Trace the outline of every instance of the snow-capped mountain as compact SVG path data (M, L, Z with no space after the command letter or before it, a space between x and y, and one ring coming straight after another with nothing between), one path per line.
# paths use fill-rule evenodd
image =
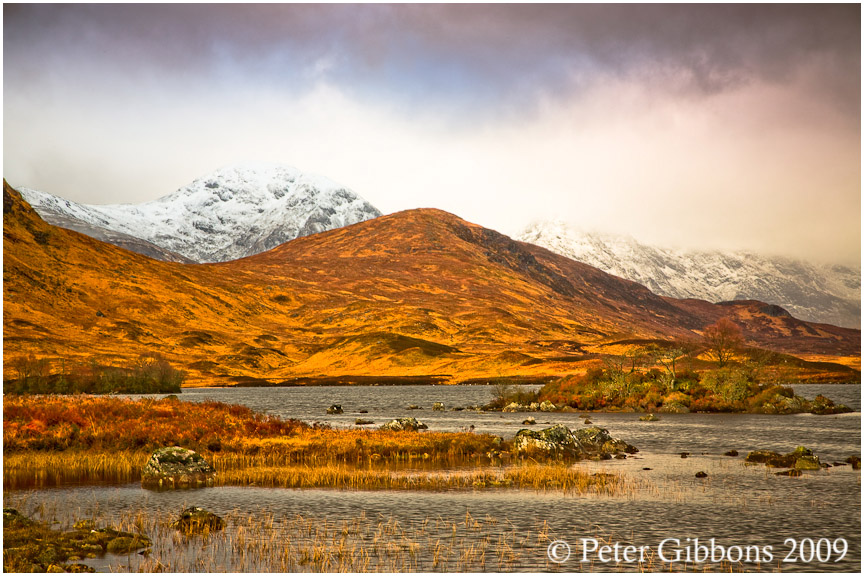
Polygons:
M545 221L531 225L518 235L516 239L544 247L552 251L598 268L606 272L643 284L655 293L676 298L698 298L713 302L752 299L780 305L797 318L847 327L861 328L861 269L837 265L820 265L782 257L770 257L748 252L723 253L718 251L680 251L645 245L628 236L584 232L560 222Z
M169 195L143 204L86 205L73 202L43 192L19 187L23 197L47 222L83 233L159 259L201 262L218 262L232 260L266 251L294 238L345 226L380 216L380 211L349 189L323 177L303 173L292 167L274 164L228 166L201 178Z

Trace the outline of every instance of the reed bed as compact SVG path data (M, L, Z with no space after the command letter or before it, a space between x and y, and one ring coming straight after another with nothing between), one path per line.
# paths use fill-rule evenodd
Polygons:
M357 466L335 463L314 466L289 464L278 466L267 466L267 459L258 457L230 458L214 458L217 485L270 487L277 488L324 488L350 490L426 490L433 491L508 488L581 494L624 496L636 489L618 476L600 473L590 474L575 467L558 464L516 464L505 466L479 466L443 469L429 466L412 467L410 463ZM14 453L3 459L4 489L37 488L86 483L124 483L140 481L142 467L150 455L146 452L93 453L69 452Z
M525 489L537 491L553 491L571 494L593 494L613 496L625 495L636 489L616 475L590 474L574 468L561 465L515 465L504 467L480 467L471 469L440 471L393 470L374 468L360 469L342 466L309 467L248 468L225 470L217 475L217 484L224 485L293 488L329 488L359 490L477 490L499 488Z
M150 452L133 451L103 452L69 451L63 452L34 451L4 453L3 464L3 478L4 490L58 486L70 484L105 483L126 483L140 480L141 472Z

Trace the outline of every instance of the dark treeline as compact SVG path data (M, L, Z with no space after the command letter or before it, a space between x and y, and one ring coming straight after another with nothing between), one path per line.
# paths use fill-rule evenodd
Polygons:
M157 354L146 354L122 366L109 366L100 364L94 360L85 363L61 361L58 370L52 371L49 361L45 358L37 359L33 355L17 357L10 362L15 377L4 379L3 390L5 394L74 394L78 393L95 394L126 393L178 393L185 378L185 373L172 367L164 358Z

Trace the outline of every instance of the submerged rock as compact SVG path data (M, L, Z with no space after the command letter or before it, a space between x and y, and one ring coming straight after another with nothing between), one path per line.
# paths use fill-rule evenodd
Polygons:
M409 418L401 418L395 419L381 426L381 430L400 431L416 431L429 428L426 424L420 422L415 418L411 417Z
M433 402L432 410L435 411L444 411L445 409L445 405L441 402L435 402L434 404Z
M783 460L783 456L776 452L767 450L756 450L750 452L745 459L746 462L753 463L763 463L770 466L781 467L785 467L785 460Z
M861 461L860 457L856 456L849 456L845 461L846 463L851 464L853 470L860 470L860 465Z
M639 419L641 421L651 422L660 420L660 417L656 416L652 413L653 414L649 414L642 416L640 416Z
M355 425L361 426L362 425L369 425L374 424L374 421L372 420L365 419L361 418L357 418L355 421Z
M751 451L745 459L746 462L755 463L763 463L770 467L781 468L793 468L799 470L821 470L821 464L818 457L813 455L812 451L804 447L799 446L793 452L783 455L773 451L763 450Z
M536 423L535 417L531 416L523 420L522 424L525 425L535 425Z
M334 404L327 408L326 413L331 415L338 414L343 414L343 410L342 406L337 404Z
M734 450L730 450L724 453L724 456L735 457L736 457L739 455L738 451L733 449Z
M153 453L142 471L142 486L146 488L169 488L211 486L215 483L215 470L195 451L176 446L158 449Z
M92 567L76 562L85 558L103 557L105 553L126 554L150 547L150 540L143 535L120 531L110 527L96 529L92 522L76 522L73 530L66 531L54 530L48 525L30 520L13 509L4 508L3 530L4 548L4 571L57 572L95 572Z
M703 471L700 471L695 474L696 479L697 478L704 478L708 477L708 474L707 473Z
M564 425L558 424L548 428L537 431L523 429L517 432L513 442L514 450L518 452L539 452L545 455L561 456L575 458L588 458L607 459L619 454L635 453L639 450L619 439L611 437L606 429L594 427L572 431Z
M198 534L223 529L225 524L224 520L215 514L199 507L191 507L182 511L178 519L171 526L186 534Z

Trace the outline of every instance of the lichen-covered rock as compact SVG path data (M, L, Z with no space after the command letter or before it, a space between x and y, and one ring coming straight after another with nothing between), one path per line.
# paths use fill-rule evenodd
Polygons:
M529 407L523 405L516 402L511 402L502 409L502 412L520 412L529 411Z
M596 454L607 455L613 455L623 453L630 454L637 453L638 449L622 440L611 436L607 429L594 426L593 427L585 428L574 431L575 436L584 450L590 455Z
M818 457L813 455L812 451L804 447L799 446L794 451L784 455L772 451L764 450L751 451L744 461L751 463L763 463L770 467L781 468L794 468L798 470L821 470L821 463Z
M435 411L444 411L445 409L445 405L441 402L435 402L434 404L433 402L432 410Z
M645 421L649 422L658 421L660 420L660 417L656 416L652 413L653 414L649 414L638 417L640 421Z
M570 429L563 425L557 424L552 427L537 431L522 429L516 433L513 443L514 450L518 452L534 451L578 457L582 455L583 451L576 437Z
M776 452L767 450L756 450L749 452L745 460L746 462L755 463L762 463L767 464L781 458L780 454Z
M777 407L777 411L782 414L788 414L799 413L807 411L807 407L806 400L799 396L788 397L782 396L778 398Z
M518 452L537 452L550 456L557 456L575 458L610 458L614 455L639 452L636 448L619 439L611 437L606 429L594 427L572 431L564 425L558 424L549 428L537 431L523 429L517 432L513 442L514 450Z
M542 412L549 412L554 411L556 410L556 406L554 404L547 400L539 404L539 410Z
M224 520L215 514L199 507L191 507L182 511L179 518L171 526L186 534L198 534L223 529L225 524Z
M139 550L148 546L149 542L136 536L129 536L127 535L114 538L107 543L106 551L113 554L129 554L134 551Z
M852 409L842 404L836 404L828 398L822 395L817 395L811 403L811 407L810 411L814 414L821 415L827 415L851 412Z
M789 455L782 455L776 452L767 450L756 450L750 452L745 459L746 462L751 463L763 463L770 467L792 467L794 464L795 458Z
M822 467L819 458L815 456L809 455L811 456L802 456L796 459L794 464L794 468L798 470L820 470Z
M211 486L215 483L215 470L195 451L176 446L158 449L153 453L142 471L142 486L146 488L169 488Z
M381 430L400 431L416 431L429 428L426 424L419 422L416 418L410 417L412 418L401 418L395 419L381 426Z
M120 531L110 527L95 529L91 522L75 523L75 529L68 531L53 530L49 525L36 522L21 515L13 509L4 509L3 535L4 543L4 571L55 572L94 572L93 568L76 562L85 558L103 557L106 552L127 554L150 546L150 540L143 535Z
M3 528L15 528L32 526L36 524L36 522L21 514L17 509L11 508L3 508Z

